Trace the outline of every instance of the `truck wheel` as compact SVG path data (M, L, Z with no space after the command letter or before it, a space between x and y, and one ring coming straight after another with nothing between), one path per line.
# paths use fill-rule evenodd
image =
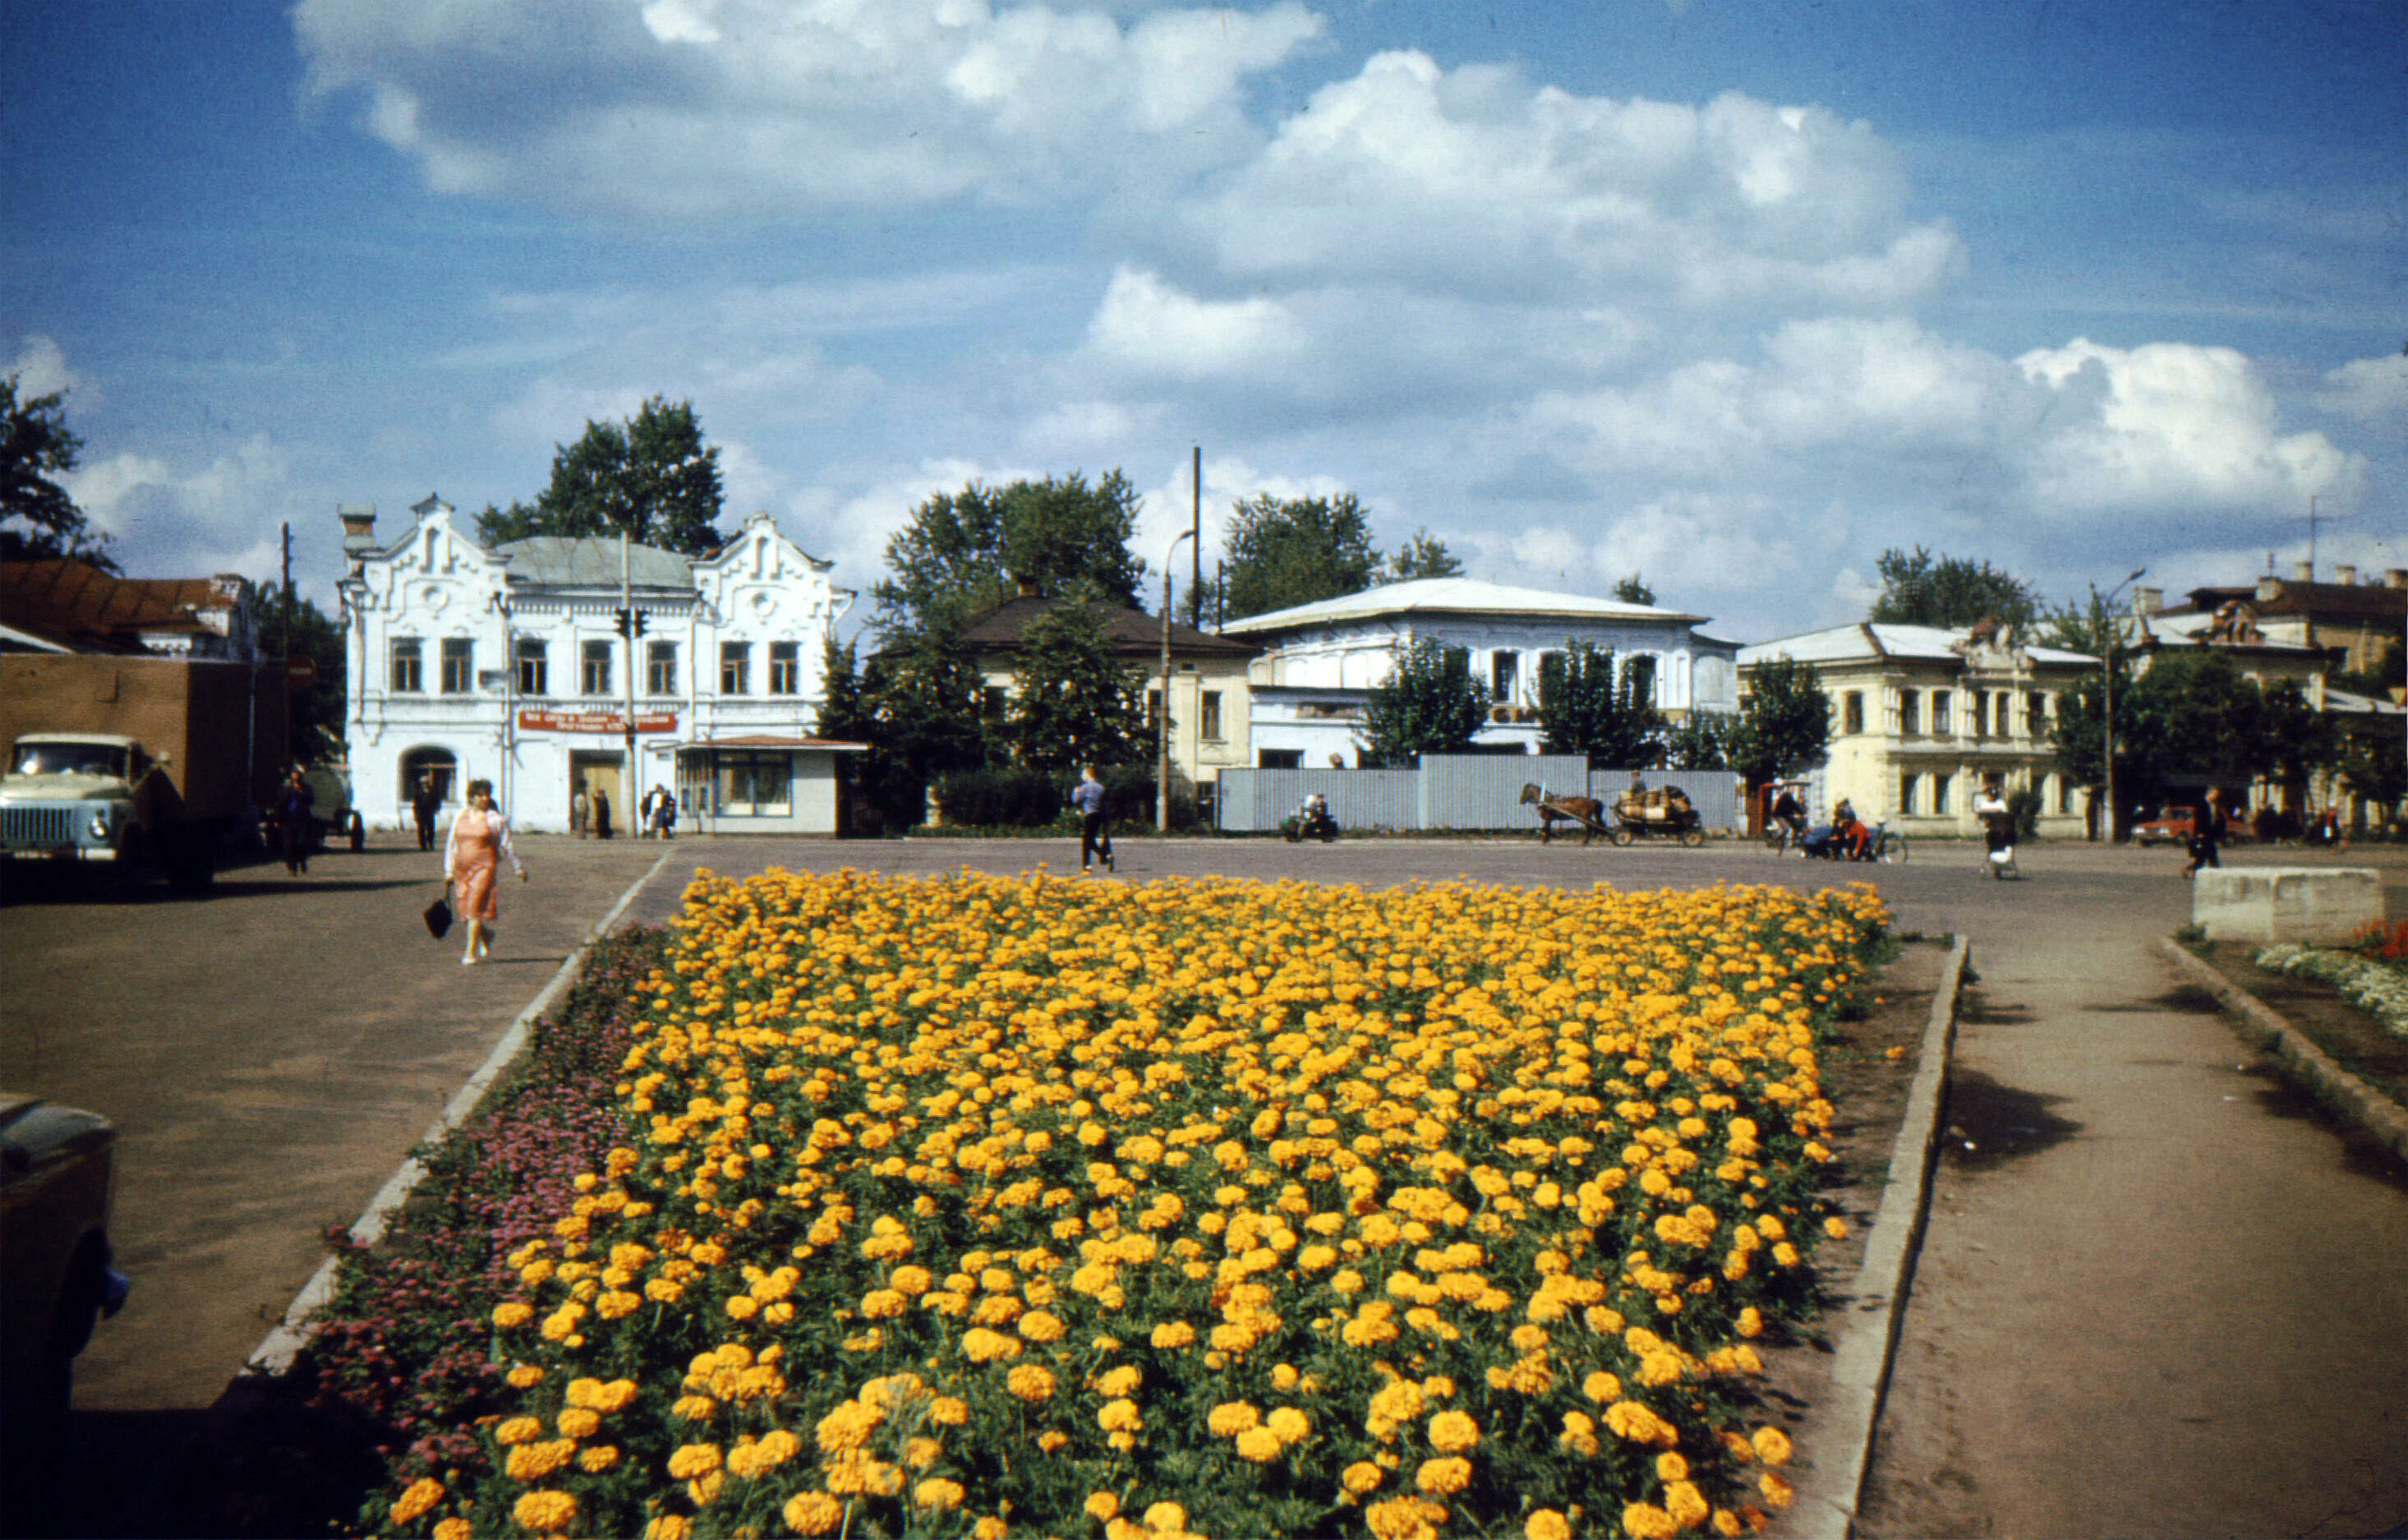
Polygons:
M129 828L125 832L110 869L108 884L109 897L115 901L130 901L138 895L144 880L143 867L150 856L140 828Z
M363 817L354 811L349 817L348 837L349 848L353 853L362 853L365 847L365 827Z
M215 852L206 832L194 831L190 833L175 854L170 871L170 880L176 890L186 895L206 894L213 885L215 873Z

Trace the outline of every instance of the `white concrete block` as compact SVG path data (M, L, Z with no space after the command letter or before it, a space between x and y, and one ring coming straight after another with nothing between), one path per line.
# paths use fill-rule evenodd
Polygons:
M2193 878L2193 922L2202 928L2207 939L2272 943L2330 943L2347 941L2365 927L2385 917L2380 874L2372 869L2305 869L2240 868L2201 870Z

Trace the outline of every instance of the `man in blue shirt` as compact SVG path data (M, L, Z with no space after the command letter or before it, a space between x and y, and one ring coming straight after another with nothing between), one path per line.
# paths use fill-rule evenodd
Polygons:
M1116 870L1108 828L1107 796L1095 767L1091 765L1082 770L1082 780L1070 795L1071 805L1081 817L1082 849L1082 873L1088 873L1094 859L1099 856L1108 871Z

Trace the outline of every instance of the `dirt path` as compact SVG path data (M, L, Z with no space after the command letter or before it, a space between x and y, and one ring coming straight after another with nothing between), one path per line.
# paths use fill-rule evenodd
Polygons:
M2372 1535L2397 1533L2408 1520L2408 1189L2399 1169L2358 1157L2239 1043L2204 995L2181 986L2146 945L2166 928L2156 914L2033 905L2015 925L1995 912L1971 927L1980 978L1961 1022L1947 1146L1858 1527L1864 1535Z

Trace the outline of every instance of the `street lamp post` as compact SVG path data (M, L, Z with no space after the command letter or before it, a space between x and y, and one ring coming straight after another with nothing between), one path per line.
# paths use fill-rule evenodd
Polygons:
M1172 564L1179 545L1192 537L1193 529L1181 531L1167 550L1164 567L1164 595L1162 608L1158 741L1157 833L1168 832L1170 774L1169 724L1170 712L1171 660L1170 646Z
M2103 713L2102 726L2104 790L2106 809L2105 842L2118 843L2116 824L2118 805L2114 787L2113 688L2117 645L2117 627L2114 603L2124 588L2145 574L2146 568L2135 569L2111 590L2105 598L2105 656L2102 660Z

